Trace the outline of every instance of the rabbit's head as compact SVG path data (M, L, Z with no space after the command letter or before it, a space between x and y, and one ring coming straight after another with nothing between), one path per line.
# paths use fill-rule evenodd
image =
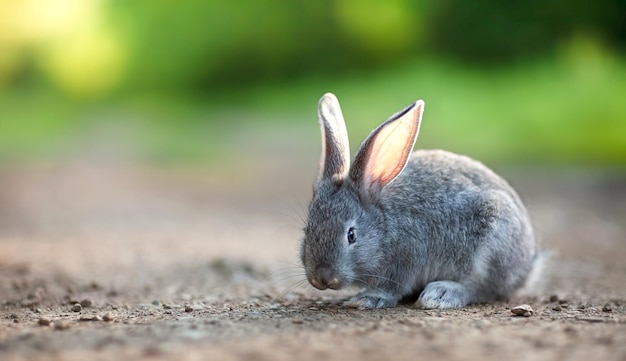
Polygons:
M351 167L347 133L341 110L335 95L328 93L321 98L318 112L322 137L322 151L318 178L316 182L301 246L301 257L308 281L318 289L340 289L349 285L363 283L365 278L375 277L382 266L385 253L389 252L381 242L390 231L388 217L383 211L381 193L402 171L406 165L417 136L423 108L423 101L417 101L395 114L370 133L361 145Z

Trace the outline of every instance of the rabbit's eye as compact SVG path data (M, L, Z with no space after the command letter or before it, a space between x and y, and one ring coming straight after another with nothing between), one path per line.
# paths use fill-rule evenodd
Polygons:
M351 244L355 243L356 239L356 231L353 226L348 230L347 237L348 243Z

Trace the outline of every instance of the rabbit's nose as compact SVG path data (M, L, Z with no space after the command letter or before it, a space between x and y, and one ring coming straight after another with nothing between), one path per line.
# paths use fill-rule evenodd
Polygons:
M316 273L311 279L310 281L313 286L321 290L328 288L333 289L340 289L340 282L338 278L332 270L332 269L325 267L318 269Z

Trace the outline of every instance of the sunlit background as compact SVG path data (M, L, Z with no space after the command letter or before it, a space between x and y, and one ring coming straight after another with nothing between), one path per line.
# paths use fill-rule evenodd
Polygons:
M308 152L317 150L316 102L324 92L335 92L342 104L353 146L357 144L373 126L418 97L426 101L426 111L418 148L443 148L471 155L491 164L573 165L623 167L626 163L626 42L625 3L619 0L589 1L569 0L510 2L483 0L469 2L457 0L375 1L212 1L0 0L0 162L13 164L93 156L156 164L197 164L241 159L239 152L249 155L301 145Z

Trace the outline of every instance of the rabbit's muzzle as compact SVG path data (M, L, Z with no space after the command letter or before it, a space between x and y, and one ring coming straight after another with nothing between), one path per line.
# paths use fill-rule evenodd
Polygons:
M340 280L332 269L327 267L320 267L310 276L309 282L316 288L320 290L324 290L328 288L336 290L341 288L342 285Z

